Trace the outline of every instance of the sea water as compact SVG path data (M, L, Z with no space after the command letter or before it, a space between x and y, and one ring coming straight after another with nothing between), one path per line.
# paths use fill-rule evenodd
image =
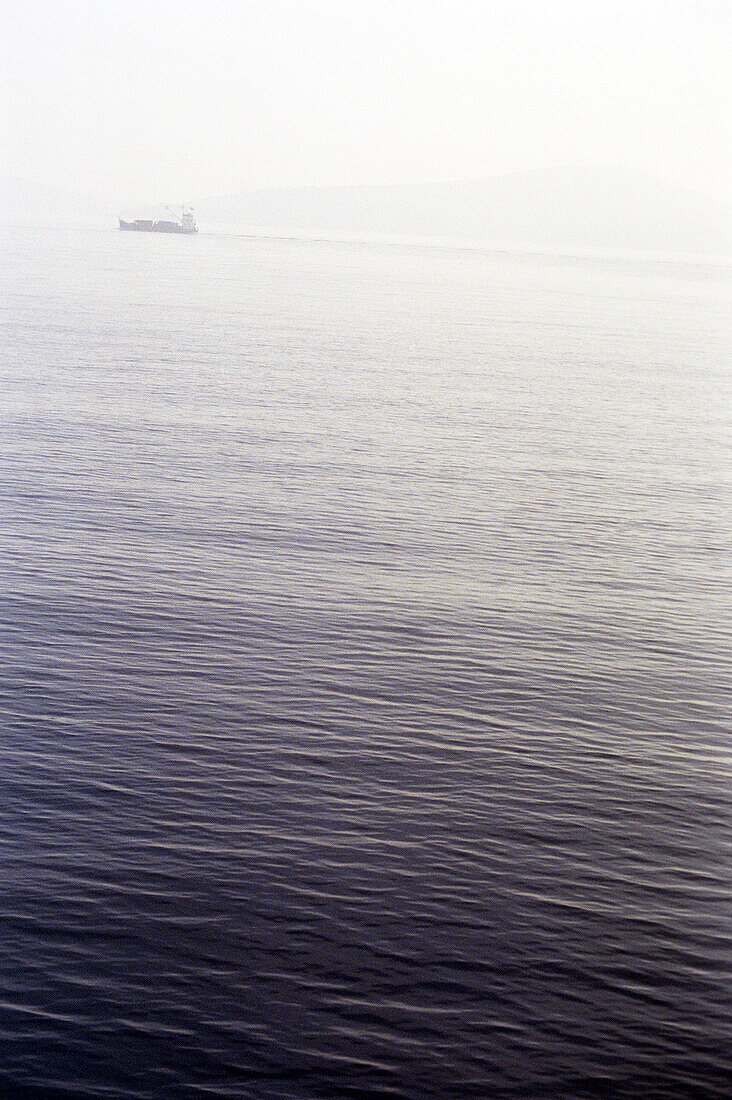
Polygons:
M180 238L99 230L3 230L3 349L0 384L0 713L0 1088L6 1096L318 1098L712 1098L727 1095L730 990L729 481L728 267L710 263L578 258L372 243L262 239L212 233Z

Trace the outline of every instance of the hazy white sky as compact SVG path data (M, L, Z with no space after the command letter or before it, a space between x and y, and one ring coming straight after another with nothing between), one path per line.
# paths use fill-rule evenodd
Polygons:
M259 187L308 184L416 182L478 177L551 165L602 163L627 165L716 197L729 197L730 5L712 0L511 0L421 0L209 0L205 3L176 0L0 0L4 172L121 202L195 198Z

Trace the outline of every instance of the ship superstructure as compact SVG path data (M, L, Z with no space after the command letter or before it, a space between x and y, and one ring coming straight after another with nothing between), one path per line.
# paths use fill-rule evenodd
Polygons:
M119 220L119 226L120 230L147 232L174 233L183 234L194 234L198 232L192 207L183 207L180 216L169 207L165 208L177 219L176 221L139 219L132 221L127 221L121 218Z

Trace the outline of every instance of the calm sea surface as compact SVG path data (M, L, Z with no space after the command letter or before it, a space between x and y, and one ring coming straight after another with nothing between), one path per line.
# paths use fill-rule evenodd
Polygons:
M729 415L725 269L693 263L616 262L199 234L193 239L109 231L3 230L0 479L0 712L0 1095L125 1098L723 1098L730 1066Z

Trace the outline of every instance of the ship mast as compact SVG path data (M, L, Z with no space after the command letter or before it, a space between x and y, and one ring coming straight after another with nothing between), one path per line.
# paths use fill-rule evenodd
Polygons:
M178 223L184 232L197 232L193 209L189 207L187 209L184 204L181 208L182 212L180 216L170 207L166 205L166 210L175 216L179 221Z

